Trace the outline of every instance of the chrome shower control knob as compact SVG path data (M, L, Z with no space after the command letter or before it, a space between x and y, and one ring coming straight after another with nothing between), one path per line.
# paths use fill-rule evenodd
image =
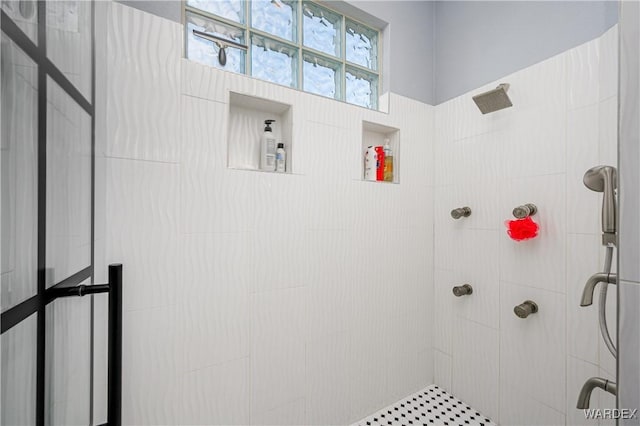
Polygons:
M527 204L519 206L513 209L512 213L515 218L521 219L534 215L537 213L537 208L534 204L528 203Z
M537 208L534 204L528 203L517 207L513 209L512 213L514 217L519 218L519 219L534 215L537 213Z
M470 216L472 210L468 207L460 207L462 208L457 208L452 210L451 213L452 218L456 219L460 219L462 217L466 217Z
M456 297L460 297L464 295L469 295L473 293L473 290L470 284L465 284L461 286L456 286L452 288L453 293Z
M520 318L527 318L531 314L538 312L538 307L536 303L530 300L528 300L517 306L514 309L514 313Z

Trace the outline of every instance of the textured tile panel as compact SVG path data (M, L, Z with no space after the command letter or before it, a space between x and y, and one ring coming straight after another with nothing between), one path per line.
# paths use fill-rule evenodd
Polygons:
M566 301L563 295L543 290L501 282L500 355L500 371L501 383L520 390L525 395L560 412L565 409L566 364ZM516 316L512 308L528 300L532 300L538 305L539 311L524 319Z
M169 162L178 162L180 150L180 60L182 48L182 26L178 24L115 2L111 4L108 27L107 55L108 59L108 84L110 89L107 93L107 156Z
M531 398L512 387L505 385L500 387L500 424L505 425L532 426L556 426L565 424L565 416L562 412L558 411ZM561 391L564 392L564 386Z
M106 263L122 263L124 283L123 309L128 310L162 306L176 303L180 265L178 238L179 210L179 166L173 164L146 162L133 160L109 159L107 163L107 187L106 202L108 223L107 228Z
M249 390L250 384L248 372L249 358L242 358L191 372L181 377L180 390L182 409L179 419L179 424L204 425L246 425L250 424Z
M490 417L497 418L498 414L498 394L494 392L487 392L487 389L498 389L500 368L499 364L501 360L499 348L499 331L486 327L469 320L460 319L455 322L453 333L452 380L452 392Z
M434 381L437 386L444 390L450 392L451 390L452 361L451 356L440 351L434 349Z

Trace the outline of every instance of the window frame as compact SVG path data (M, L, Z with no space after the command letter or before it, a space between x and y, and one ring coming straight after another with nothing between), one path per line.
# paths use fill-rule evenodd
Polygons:
M376 111L380 111L380 97L382 93L383 68L382 63L382 30L343 13L316 1L308 0L295 0L296 6L296 13L295 42L252 27L251 23L252 19L251 0L243 0L244 10L244 23L234 21L188 4L188 0L182 0L182 14L184 29L184 57L188 60L189 32L187 24L187 14L191 14L238 29L243 32L246 46L243 75L304 92ZM296 64L296 87L289 86L252 76L252 39L253 35L281 43L297 51ZM325 9L336 15L340 16L340 56L335 56L304 45L304 16L303 11L304 3L310 3L321 10ZM309 54L320 59L340 63L339 75L340 83L336 91L336 96L332 97L304 90L303 86L304 78L303 71L305 54ZM347 20L372 31L376 34L376 65L375 70L347 60L346 53L346 36ZM371 107L347 101L347 69L352 69L369 75L375 78L375 96L372 96L372 103ZM220 70L237 73L232 70L227 70L223 67L214 67Z

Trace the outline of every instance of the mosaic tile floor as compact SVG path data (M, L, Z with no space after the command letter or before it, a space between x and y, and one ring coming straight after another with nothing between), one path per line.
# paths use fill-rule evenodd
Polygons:
M496 426L491 420L437 386L431 385L357 422L352 426L430 426L434 425L441 426Z

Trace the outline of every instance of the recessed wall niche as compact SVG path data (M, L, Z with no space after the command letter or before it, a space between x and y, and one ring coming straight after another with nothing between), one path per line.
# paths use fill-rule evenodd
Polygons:
M271 126L277 143L283 143L286 153L286 173L293 173L292 154L293 149L292 138L292 106L287 104L235 92L229 92L229 114L227 164L228 168L245 170L260 171L260 159L261 139L264 132L264 121L268 119L276 120Z
M362 128L361 164L361 179L367 181L365 178L365 155L366 151L369 146L384 146L387 139L393 153L393 179L391 182L385 181L371 181L379 183L399 183L400 165L400 133L399 129L366 121L362 121Z

